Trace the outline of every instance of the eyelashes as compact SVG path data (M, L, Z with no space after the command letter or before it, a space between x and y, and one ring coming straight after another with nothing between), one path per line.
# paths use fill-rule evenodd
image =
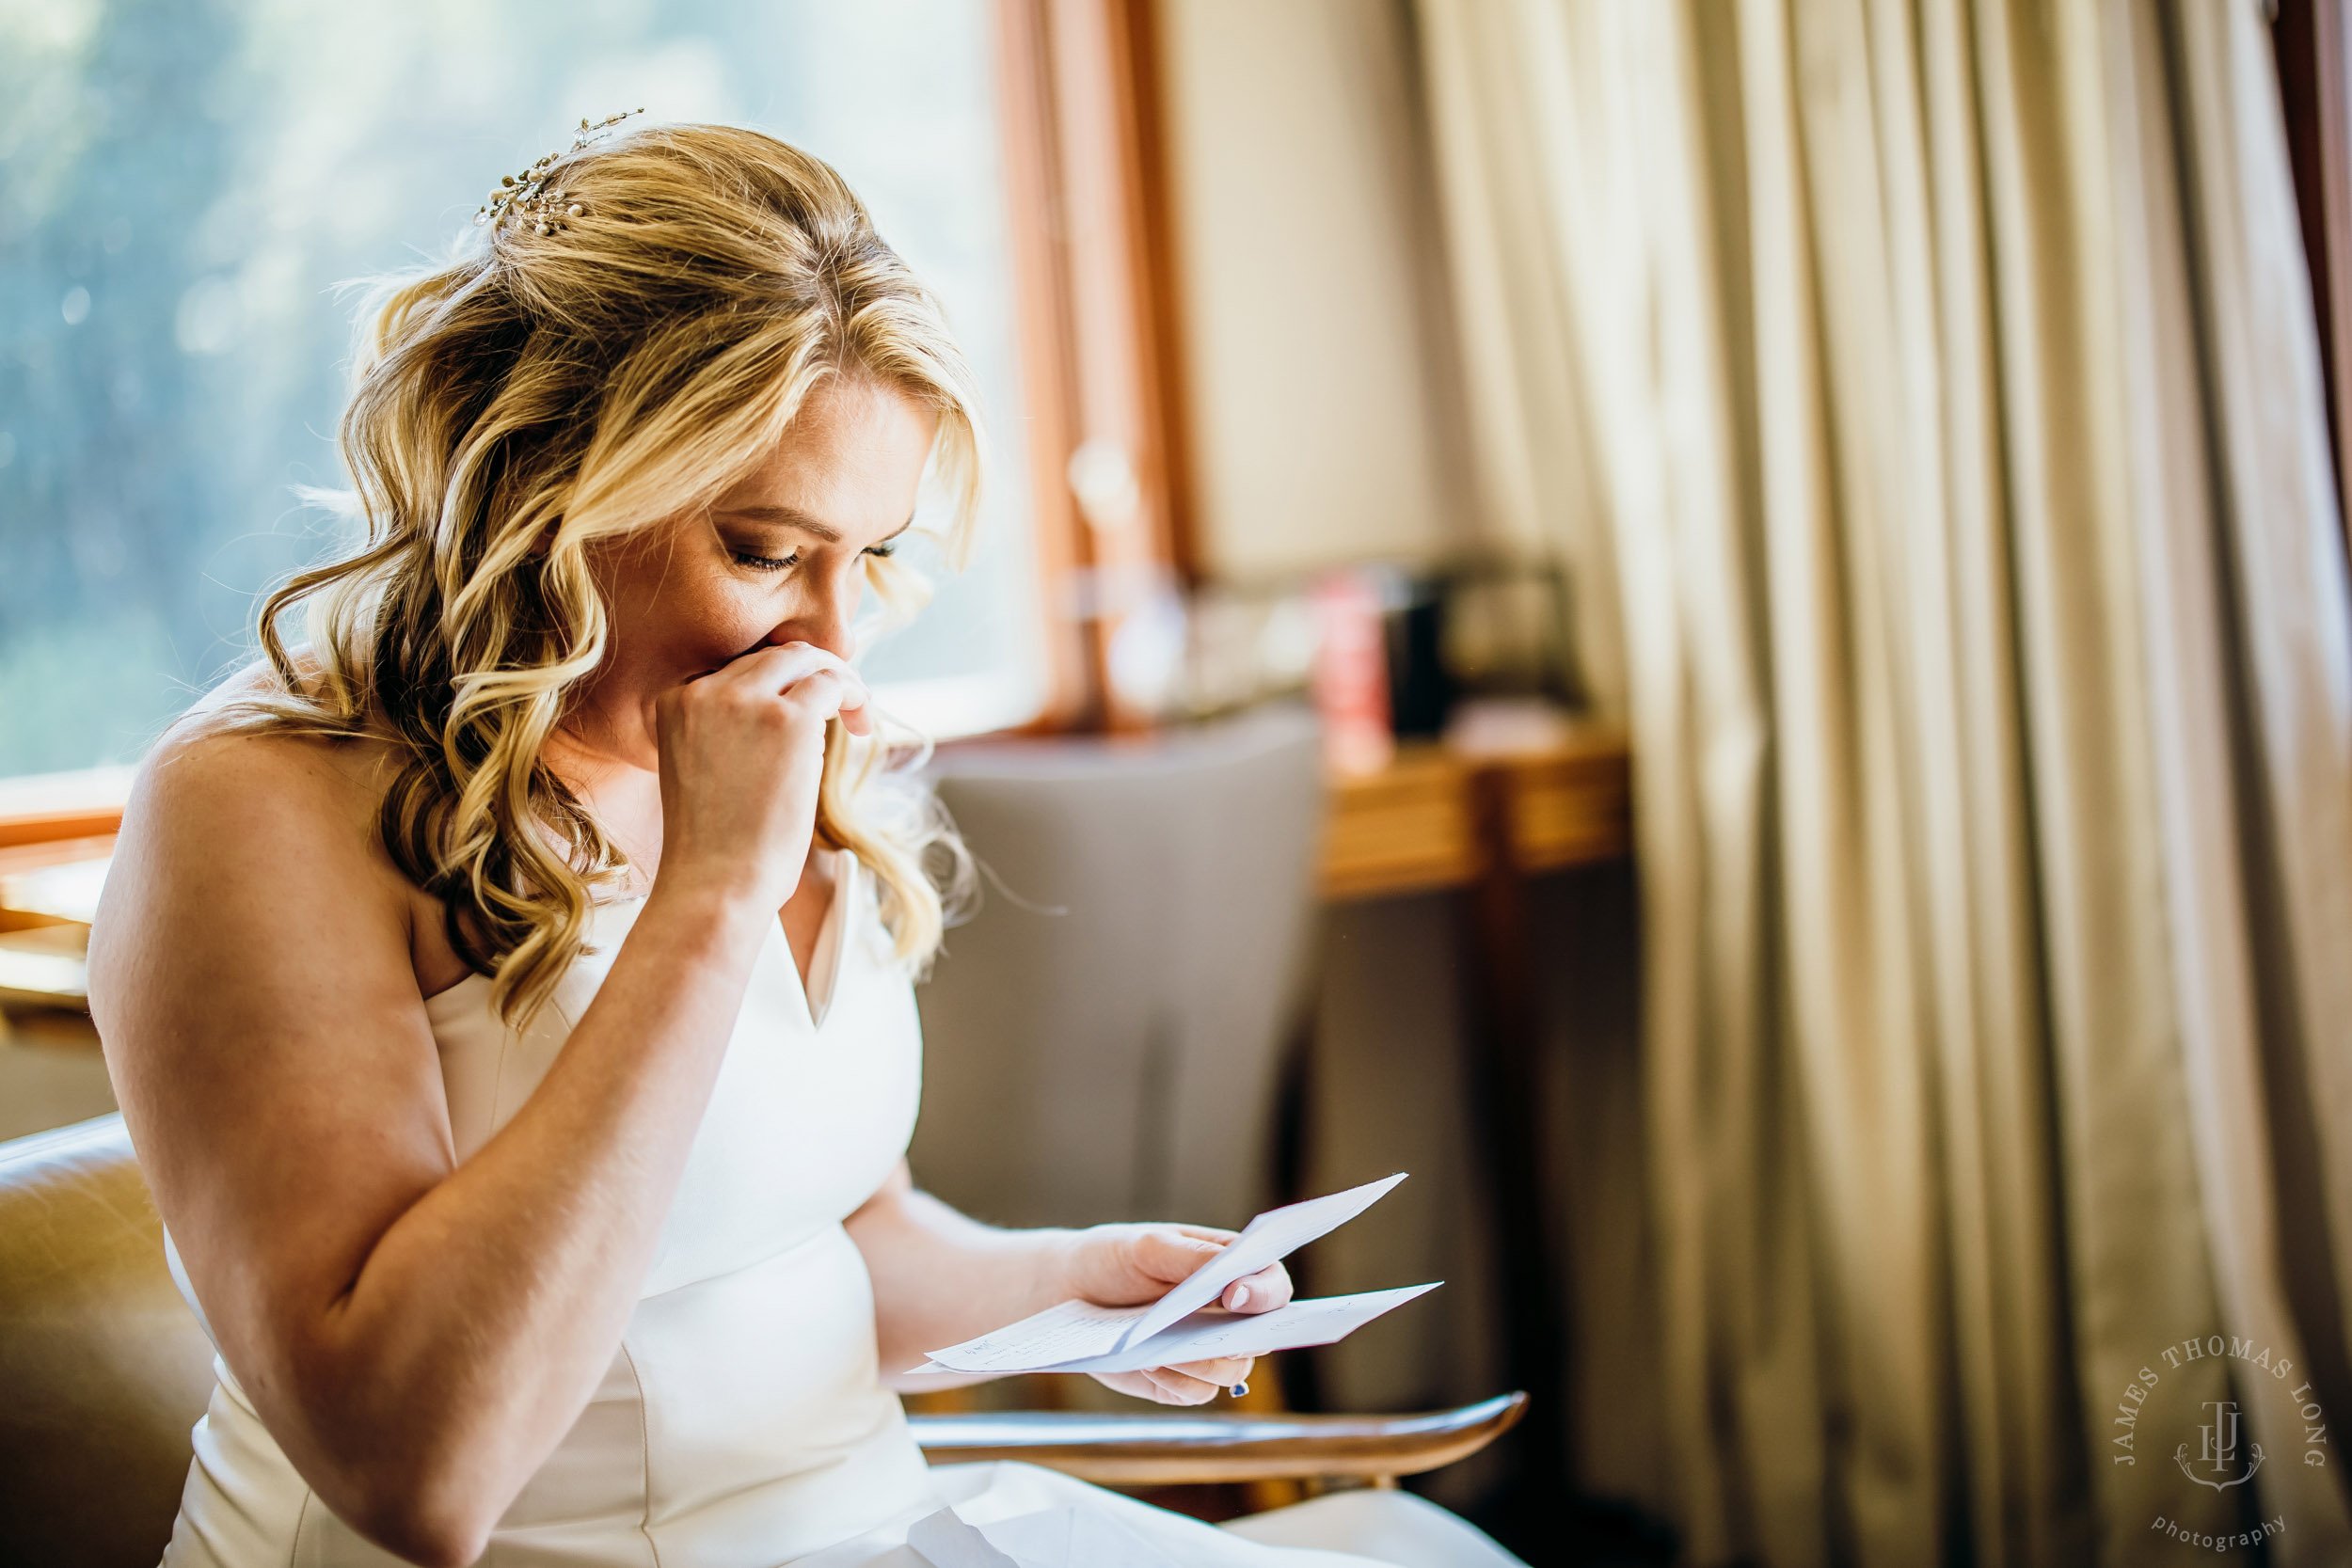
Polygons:
M799 563L801 556L798 551L781 558L764 556L746 551L730 549L729 555L736 563L748 569L767 573L782 571ZM879 559L888 559L896 553L899 540L896 536L866 548L863 554Z

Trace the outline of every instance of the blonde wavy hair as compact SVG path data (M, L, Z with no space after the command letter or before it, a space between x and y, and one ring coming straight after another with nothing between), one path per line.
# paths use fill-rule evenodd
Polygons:
M450 941L494 986L494 1003L511 1022L533 1016L583 949L595 891L620 879L625 857L541 755L571 696L605 657L609 616L590 569L590 547L710 503L769 453L812 391L830 377L868 376L937 412L933 474L955 497L948 555L959 560L972 523L982 461L977 392L935 300L880 236L866 208L834 168L805 152L750 130L698 125L648 128L570 151L549 170L548 187L581 210L552 233L522 221L496 227L451 264L384 282L363 315L354 392L339 433L366 540L354 555L294 576L266 598L260 614L261 649L274 678L223 714L240 727L389 742L397 768L378 812L381 841L405 876L445 903ZM886 749L853 737L831 726L815 832L871 868L898 959L919 966L938 946L944 915L926 856L958 847L936 813L899 791L900 810L877 813L873 782ZM874 560L877 595L905 612L920 585ZM307 611L307 647L289 649L278 622L297 603Z

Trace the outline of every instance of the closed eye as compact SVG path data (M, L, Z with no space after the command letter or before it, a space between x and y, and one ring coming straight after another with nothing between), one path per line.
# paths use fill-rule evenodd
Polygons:
M751 551L730 548L727 553L737 564L758 572L778 572L798 564L802 558L799 549L782 557L764 556ZM865 548L862 554L879 559L887 559L896 553L905 530Z

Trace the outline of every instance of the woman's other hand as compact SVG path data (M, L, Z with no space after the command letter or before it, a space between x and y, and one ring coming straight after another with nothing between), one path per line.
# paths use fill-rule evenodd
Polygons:
M857 675L836 656L804 641L756 649L715 672L665 692L656 703L663 830L659 880L670 887L709 891L771 917L797 887L813 836L829 721L837 717L852 734L870 734L866 689Z
M1100 1306L1124 1307L1154 1302L1234 1241L1235 1232L1198 1227L1167 1225L1115 1225L1092 1227L1071 1235L1066 1257L1068 1293ZM1098 1382L1122 1393L1166 1404L1200 1404L1248 1377L1253 1359L1228 1357L1132 1372L1094 1374ZM1227 1285L1217 1303L1228 1310L1244 1313L1264 1312L1289 1304L1293 1287L1286 1270L1278 1262Z

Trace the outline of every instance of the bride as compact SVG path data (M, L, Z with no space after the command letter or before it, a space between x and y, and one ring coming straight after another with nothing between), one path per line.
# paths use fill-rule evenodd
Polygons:
M367 534L358 554L294 579L264 609L264 659L170 733L143 768L90 947L90 1000L183 1289L220 1353L167 1563L171 1568L385 1563L757 1568L916 1562L907 1528L946 1503L974 1524L1070 1509L1173 1563L1513 1562L1453 1516L1400 1493L1343 1494L1218 1530L1026 1465L926 1468L889 1383L924 1354L1074 1296L1113 1306L1153 1300L1230 1237L1170 1224L1010 1233L978 1226L914 1188L902 1157L916 1115L920 1047L911 976L940 941L941 898L925 872L953 842L867 784L876 751L867 694L850 662L852 614L906 529L927 469L953 481L967 528L979 451L972 382L937 309L831 167L765 135L681 126L580 143L502 188L470 255L394 287L376 308L341 439ZM1132 1396L1189 1405L1247 1376L1248 1362L1216 1361L1103 1378ZM1224 1307L1260 1312L1289 1299L1279 1265L1229 1286ZM280 611L306 607L308 642L280 641Z

